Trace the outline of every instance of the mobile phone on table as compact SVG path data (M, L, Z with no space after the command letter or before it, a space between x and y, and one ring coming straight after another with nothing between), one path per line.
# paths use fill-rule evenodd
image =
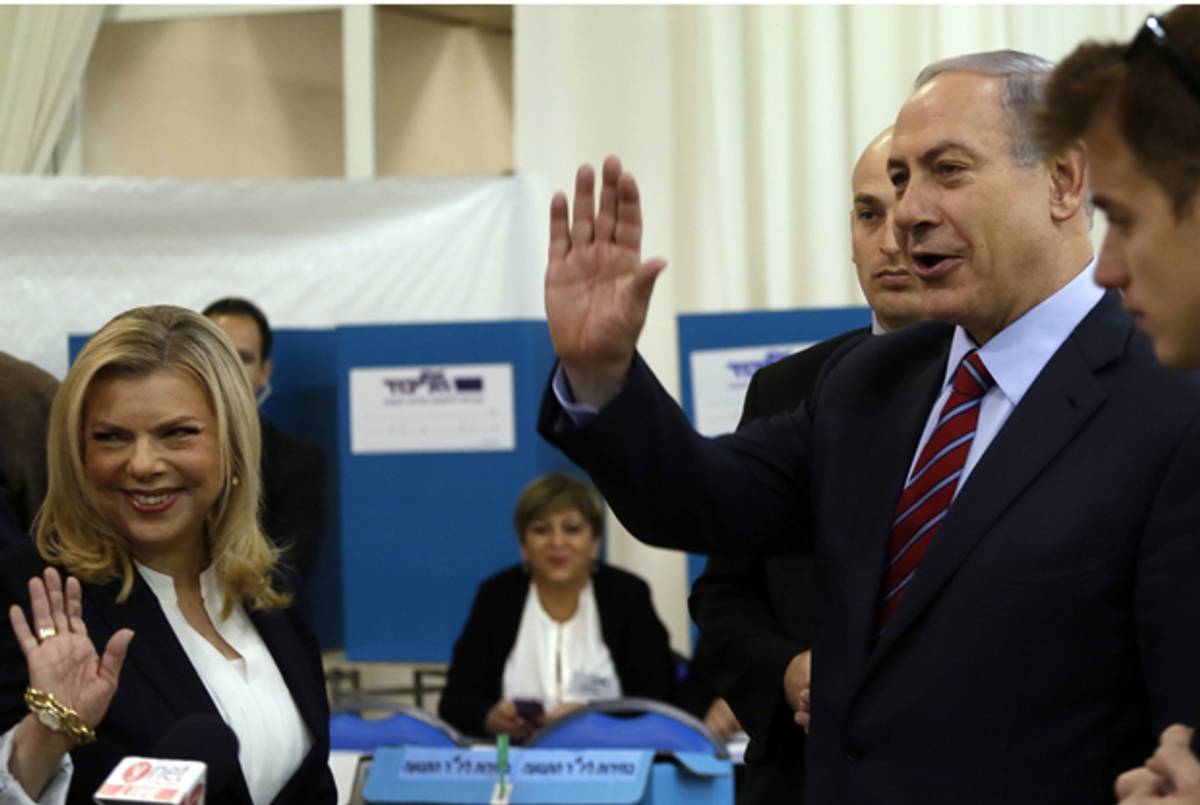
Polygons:
M535 723L544 713L544 705L540 700L529 698L514 698L513 702L520 717L528 722Z

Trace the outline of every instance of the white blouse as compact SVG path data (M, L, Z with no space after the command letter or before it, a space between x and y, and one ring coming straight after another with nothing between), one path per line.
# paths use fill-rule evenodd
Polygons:
M312 745L313 740L272 656L240 602L224 622L220 618L224 599L212 567L200 574L200 585L204 606L217 632L242 658L235 660L227 659L186 621L179 607L173 578L135 562L137 569L155 595L178 640L225 722L233 730L239 742L239 761L254 804L263 805L272 801L301 764Z
M548 713L564 702L590 702L621 697L621 687L610 652L603 640L599 615L591 581L580 593L576 611L570 619L561 623L553 619L543 608L534 583L530 583L516 639L504 666L502 696L506 700L525 698L540 700Z

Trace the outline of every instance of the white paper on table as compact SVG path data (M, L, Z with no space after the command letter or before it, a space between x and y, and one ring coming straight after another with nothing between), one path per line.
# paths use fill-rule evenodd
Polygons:
M512 364L450 364L360 368L350 369L351 453L356 454L464 452L501 452L515 450L515 425Z

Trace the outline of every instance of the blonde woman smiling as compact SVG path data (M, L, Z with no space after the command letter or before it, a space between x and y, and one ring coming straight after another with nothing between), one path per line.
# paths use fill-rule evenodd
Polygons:
M258 525L260 433L254 399L235 352L225 335L207 319L179 307L135 308L115 318L93 336L70 369L52 407L49 437L49 492L37 523L36 542L15 546L0 557L0 592L13 625L0 636L0 730L10 730L0 742L0 790L15 801L90 803L97 786L124 755L148 755L171 726L188 716L206 715L223 720L238 738L238 764L228 790L208 793L228 803L333 803L336 795L328 768L328 707L317 645L288 607L289 597L271 583L276 554Z

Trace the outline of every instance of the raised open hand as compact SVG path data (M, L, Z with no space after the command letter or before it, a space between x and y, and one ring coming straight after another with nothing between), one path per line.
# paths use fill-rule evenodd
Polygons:
M31 687L50 693L62 704L75 710L88 726L95 727L103 717L116 691L120 672L133 632L124 628L111 637L103 655L99 656L87 632L82 616L82 593L79 581L71 576L64 584L58 570L48 566L41 577L33 577L29 582L32 630L20 606L12 606L9 613L11 625L27 662Z
M593 168L583 164L576 175L573 215L570 219L566 195L557 192L551 203L549 258L545 281L545 303L552 342L579 402L601 405L615 395L624 379L645 319L654 282L667 263L661 259L641 260L642 218L638 187L632 175L624 171L618 158L610 156L604 162L598 213L595 209Z

